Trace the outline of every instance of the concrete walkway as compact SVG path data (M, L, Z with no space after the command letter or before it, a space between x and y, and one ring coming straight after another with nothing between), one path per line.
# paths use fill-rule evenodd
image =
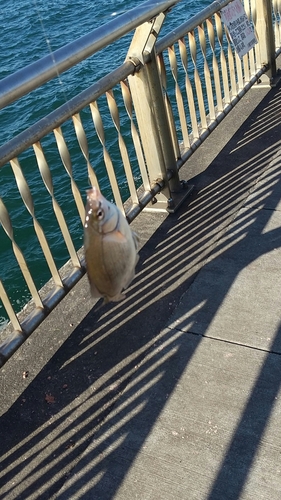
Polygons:
M195 154L180 174L195 184L194 198L173 216L141 214L134 223L143 243L137 277L128 291L126 302L98 309L89 296L87 279L83 279L4 367L1 373L0 464L0 499L179 500L281 500L281 144L281 89L252 89Z

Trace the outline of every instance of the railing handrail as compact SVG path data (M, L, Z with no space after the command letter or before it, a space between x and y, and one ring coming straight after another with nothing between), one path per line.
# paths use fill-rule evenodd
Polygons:
M156 49L158 53L162 52L164 50L169 46L170 46L177 40L183 37L188 31L192 31L195 27L202 23L208 18L231 2L233 0L216 0L183 23L175 30L173 30L166 35L161 38L156 44Z
M22 132L0 147L0 168L13 157L18 155L22 150L23 147L29 147L35 140L39 140L47 133L57 126L59 126L72 115L80 111L91 100L95 100L103 92L108 88L110 88L121 79L125 78L132 72L134 67L131 62L127 61L125 63L73 98ZM219 9L228 4L232 0L216 0L211 4L167 35L162 38L156 44L156 52L160 53L170 45L183 36L184 30L192 30L196 26L212 15ZM43 60L41 59L26 68L33 66ZM1 95L1 84L5 79L0 82L0 97ZM96 33L96 29L91 33ZM143 6L149 2L146 2Z
M107 90L121 80L125 79L131 73L135 72L135 67L132 62L126 61L120 66L68 101L21 132L5 143L0 148L0 169L12 158L18 156L22 151L41 139L55 128L61 125L72 116L77 113L90 102L95 100Z
M155 2L155 0L147 0L147 1L121 15L109 22L74 41L62 47L25 67L6 77L0 81L0 109L10 104L53 78L69 69L77 64L128 33L143 23L150 20L161 12L165 11L181 0L162 0Z

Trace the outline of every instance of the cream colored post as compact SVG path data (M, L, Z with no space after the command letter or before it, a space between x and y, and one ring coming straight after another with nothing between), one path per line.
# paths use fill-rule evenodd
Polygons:
M151 186L156 183L164 180L165 186L157 198L157 203L153 204L153 209L162 211L173 206L172 195L183 190L183 184L180 183L172 138L164 100L162 87L155 52L155 43L165 17L163 13L151 22L148 22L137 28L127 55L128 59L135 61L136 67L136 72L128 77L129 85L143 148Z
M262 83L267 86L271 84L272 79L276 74L275 45L274 30L272 16L272 4L271 0L256 0L256 29L258 37L259 45L258 43L260 58L260 62L262 66L268 63L269 69L261 78Z

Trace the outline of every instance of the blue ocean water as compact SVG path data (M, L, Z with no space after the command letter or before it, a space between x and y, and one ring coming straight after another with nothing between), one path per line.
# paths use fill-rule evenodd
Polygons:
M0 80L8 75L89 32L142 2L138 0L98 0L94 1L76 0L9 0L1 10L0 27L1 31L0 46ZM123 62L131 39L131 33L114 45L108 47L47 84L4 109L0 111L1 129L1 145L57 107L86 88L99 78L113 69ZM37 287L41 287L50 277L49 270L42 263L42 253L37 244L33 244L36 238L33 227L32 219L22 203L11 168L7 165L0 169L0 195L9 210L16 240L22 250L30 268ZM58 267L65 263L67 252L61 242L60 230L53 223L53 212L51 200L43 184L39 173L30 161L28 153L21 158L21 164L31 190L36 209L36 214L46 234ZM11 242L0 225L0 278L3 282L13 305L17 311L21 309L30 295L19 270L15 271L17 265L11 249ZM69 180L62 165L55 165L52 172L57 198L63 207L65 216L77 249L83 244L81 224L73 203L69 203L68 196L65 186L69 186ZM208 1L182 0L171 11L161 31L161 35L177 26L206 6ZM75 178L82 194L88 186L85 166L80 170L77 166L75 174ZM75 150L75 145L69 144L73 163L79 165L81 153ZM0 301L0 328L7 320L7 315ZM50 149L48 158L49 165L56 164L56 160L52 161L52 152ZM105 175L103 188L106 190L107 179ZM97 150L96 162L98 163L100 154ZM48 142L44 147L48 151Z

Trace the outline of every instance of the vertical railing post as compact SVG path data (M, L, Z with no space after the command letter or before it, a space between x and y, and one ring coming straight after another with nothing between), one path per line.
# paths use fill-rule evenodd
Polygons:
M269 68L267 72L261 77L261 80L264 85L270 85L276 73L275 46L275 42L273 22L272 13L272 0L256 0L256 29L258 37L259 47L260 61L261 65L268 64Z
M177 160L174 154L174 147L165 104L160 76L156 58L155 45L158 34L165 18L165 14L161 13L153 20L137 28L128 52L127 58L134 61L136 65L136 72L128 77L135 112L151 185L159 181L164 182L164 186L156 201L149 209L161 211L174 211L177 207L189 193L185 183L180 182L177 167Z

